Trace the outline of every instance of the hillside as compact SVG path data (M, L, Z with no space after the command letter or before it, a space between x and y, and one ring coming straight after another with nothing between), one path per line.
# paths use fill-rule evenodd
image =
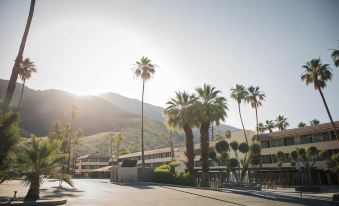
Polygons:
M69 110L74 104L83 110L83 115L74 122L74 128L83 128L87 135L93 135L104 132L120 132L124 134L128 141L134 142L136 146L140 145L140 130L141 120L140 116L127 112L96 96L88 96L80 97L64 91L58 90L34 90L26 87L22 103L19 109L21 118L20 125L23 134L28 135L32 133L41 136L46 136L54 121L68 122L65 111ZM168 133L163 123L145 117L145 123L144 127L145 135L145 145L146 149L150 149L159 148L164 146L168 146ZM16 105L18 101L22 85L18 83L17 85L12 104ZM0 94L3 98L8 83L8 80L0 80ZM175 132L173 139L174 143L178 145L184 142L183 136Z
M110 92L111 93L105 93L97 95L102 98L116 106L126 111L128 111L134 114L141 114L141 101L123 96L119 94ZM158 106L153 105L148 103L144 103L144 115L147 117L156 121L164 122L164 118L162 114L163 108Z
M126 111L128 111L134 114L140 115L141 113L141 101L123 96L119 94L110 92L111 93L105 93L98 95L102 98L116 106ZM147 103L144 103L144 115L149 118L158 121L164 122L164 118L161 112L165 109L164 108ZM219 128L215 128L215 130L214 134L221 133L219 134L224 134L225 130L230 130L231 132L238 131L239 131L239 129L228 125L222 124L221 124ZM194 129L193 131L194 135L194 140L197 144L199 142L199 138L200 134L198 129Z

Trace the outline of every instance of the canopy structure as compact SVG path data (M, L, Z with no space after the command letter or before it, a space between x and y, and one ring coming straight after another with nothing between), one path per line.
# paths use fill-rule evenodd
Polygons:
M103 167L90 171L91 172L100 172L111 171L112 166L106 166L104 167Z

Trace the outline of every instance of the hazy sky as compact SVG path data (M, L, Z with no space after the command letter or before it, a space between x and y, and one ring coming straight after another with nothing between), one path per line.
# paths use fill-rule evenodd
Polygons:
M259 110L259 121L275 118L279 114L287 116L293 128L299 122L318 118L322 122L327 122L328 118L319 94L311 86L307 87L300 81L301 65L312 58L321 57L324 63L329 63L333 69L334 78L324 92L335 120L339 120L339 68L335 68L330 58L331 49L339 47L339 1L322 0L260 1L225 1L152 0L88 1L68 1L37 0L33 19L24 55L30 58L36 63L38 71L26 84L33 89L61 89L81 95L88 94L95 94L112 91L133 98L141 99L141 81L134 79L132 70L134 62L144 55L151 58L159 67L154 77L146 86L145 101L160 106L165 106L166 101L174 95L174 91L185 90L192 92L197 87L207 83L216 86L228 100L229 110L226 123L240 128L240 122L235 101L229 99L229 91L237 82L247 86L258 85L266 93L267 99ZM17 53L29 10L30 0L0 0L0 78L8 80ZM245 125L249 129L255 129L255 114L249 105L242 105Z

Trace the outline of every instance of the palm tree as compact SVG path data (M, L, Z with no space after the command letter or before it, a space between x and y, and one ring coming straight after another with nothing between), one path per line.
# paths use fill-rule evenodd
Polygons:
M186 166L189 173L192 174L194 170L194 147L192 127L196 126L195 112L194 114L197 98L193 95L191 95L184 91L185 92L176 92L176 96L167 102L168 107L164 110L164 114L166 118L166 124L170 127L182 129L184 131L186 138L186 150L187 162Z
M37 200L39 197L39 189L44 177L49 177L50 176L54 177L59 176L59 165L63 160L63 156L58 155L58 151L59 143L56 141L50 141L36 140L33 135L31 146L23 146L23 152L17 155L17 163L15 167L9 170L4 172L0 183L1 183L7 180L20 179L23 184L27 186L29 185L29 189L25 197L25 200ZM62 176L65 178L61 180L66 182L73 187L73 183L69 176Z
M314 119L312 120L308 123L312 126L314 126L320 124L320 121L318 119Z
M336 67L339 67L339 50L337 49L333 51L331 55L331 56Z
M257 113L258 107L262 106L262 101L264 101L266 96L265 95L260 89L258 86L254 87L255 86L250 86L248 89L249 94L246 98L246 101L251 104L252 108L256 109L255 110L256 116L256 129L257 135L259 134L258 123L259 125L258 116L258 111Z
M29 15L26 24L25 29L21 42L20 46L12 71L8 86L7 88L3 106L5 110L7 110L12 98L16 85L16 83L18 76L20 68L20 64L21 64L23 58L23 54L27 38L34 12L35 0L31 0Z
M243 100L247 100L246 99L248 95L248 92L244 86L242 85L236 84L236 86L235 88L231 88L231 98L232 98L237 101L238 105L238 110L242 126L244 134L246 141L247 145L248 143L248 141L244 125L241 113L240 105Z
M266 130L266 128L264 124L260 122L258 125L258 130L260 134L264 133Z
M77 159L78 147L79 146L81 142L80 141L80 137L81 139L84 135L84 131L81 129L79 129L76 131L75 138L72 143L73 147L73 174L75 174L76 166Z
M34 62L33 62L29 60L31 59L27 58L23 61L22 62L20 66L19 73L19 75L20 77L23 82L23 84L21 92L20 99L18 104L18 108L19 107L22 100L23 92L24 92L25 84L26 80L30 79L31 76L33 72L36 73L37 71Z
M275 119L276 125L276 127L281 131L286 129L289 125L287 118L282 115L280 115Z
M116 133L118 134L115 134L113 139L113 143L116 147L116 156L118 162L120 152L122 148L121 146L122 146L124 140L124 136L120 133Z
M143 116L144 110L143 106L144 100L144 88L145 82L149 80L155 72L155 68L158 67L152 63L150 59L146 57L142 57L141 60L136 62L136 65L134 69L134 73L136 77L140 77L142 81L142 110L141 114L142 120L141 136L141 140L142 160L142 168L146 167L145 166L144 151L144 137L143 126L144 114Z
M265 122L265 126L266 130L267 130L271 133L272 133L274 128L275 128L275 125L273 121L271 120L266 120Z
M202 185L207 186L209 171L208 159L209 155L209 128L211 121L215 121L218 126L220 121L224 121L227 115L226 110L228 110L226 100L224 97L219 97L220 91L210 85L204 84L204 86L196 89L198 95L198 99L197 104L198 110L197 115L200 128L200 143L201 151L202 173Z
M302 122L301 121L298 125L299 128L303 128L303 127L307 126L306 123Z
M68 162L67 169L68 174L70 171L71 158L72 144L72 128L74 120L82 115L82 110L76 106L73 105L71 109L65 113L69 116L70 120L69 135L69 143L68 141L69 147ZM66 135L66 139L67 139L68 133L67 131Z
M322 63L319 57L318 59L313 59L303 65L302 68L306 70L301 74L301 80L305 82L306 85L313 84L315 89L318 90L325 106L328 115L332 125L337 141L339 141L339 139L334 122L332 118L331 114L327 105L327 103L323 94L322 89L326 87L327 83L327 81L331 81L332 77L331 69L328 64L322 64Z

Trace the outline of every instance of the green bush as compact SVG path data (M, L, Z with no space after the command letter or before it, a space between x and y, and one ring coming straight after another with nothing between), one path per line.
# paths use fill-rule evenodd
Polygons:
M188 173L181 172L181 173L176 174L175 177L175 184L187 186L194 186L194 182L195 184L193 177Z
M171 170L175 169L169 165L163 165L154 169L154 170L151 176L152 180L153 181L158 183L173 184L189 186L194 186L194 180L192 176L187 173L182 172L176 174L171 171Z

